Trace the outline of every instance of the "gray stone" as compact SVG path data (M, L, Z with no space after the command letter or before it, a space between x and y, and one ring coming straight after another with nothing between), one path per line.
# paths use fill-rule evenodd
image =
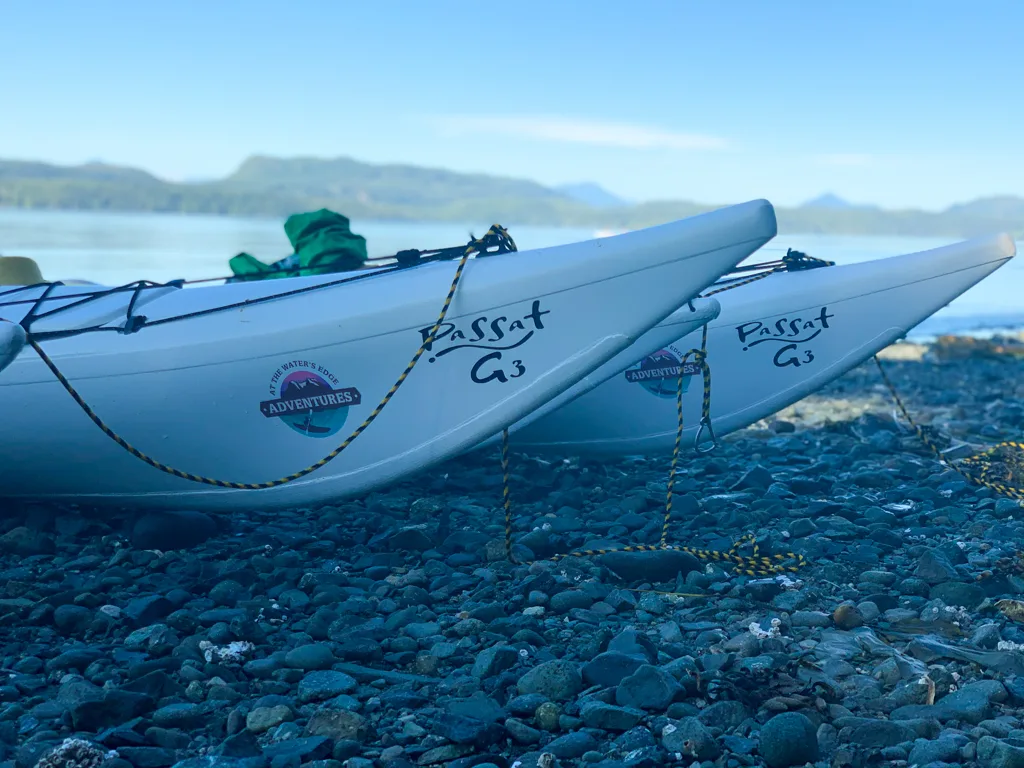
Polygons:
M335 663L336 659L330 646L323 643L313 643L300 646L288 652L285 656L284 661L286 666L303 670L324 670L329 669Z
M344 673L331 670L322 670L309 673L300 681L298 688L298 698L303 703L308 703L322 701L355 691L358 686L357 681Z
M699 720L709 727L719 728L726 730L737 727L745 721L749 716L745 706L740 701L724 700L710 705L703 709L697 716Z
M923 579L915 577L903 579L898 586L899 592L904 595L912 596L927 597L930 592L930 585Z
M941 737L933 740L923 739L917 739L909 754L908 760L912 764L924 765L933 762L959 762L960 750L967 739L958 740L948 737Z
M678 575L700 570L700 562L693 556L677 550L661 550L648 552L617 552L606 554L600 558L601 564L613 571L626 581L674 582Z
M146 652L156 656L168 654L179 642L178 636L165 624L157 623L136 630L129 634L123 641L125 649Z
M831 618L827 613L816 611L796 611L790 615L790 624L795 627L816 627L820 628L829 626L831 623Z
M915 575L931 585L937 584L956 579L958 575L955 569L949 561L945 554L938 550L927 550L919 559Z
M574 608L587 609L596 601L586 593L581 590L567 590L562 592L557 593L550 598L549 605L552 612L559 613L565 613Z
M986 596L984 589L978 585L955 581L949 581L933 586L930 591L930 598L937 599L950 606L962 606L972 610L976 609L985 600Z
M447 765L466 754L473 752L473 747L467 745L453 744L448 744L429 749L421 754L415 763L419 766L426 766L442 764ZM353 757L346 761L345 768L374 768L375 762L368 759ZM360 760L366 760L361 763L356 763Z
M514 718L508 718L504 724L507 731L514 741L520 744L534 744L539 743L542 737L542 732L528 725L521 720Z
M478 654L472 669L472 674L479 678L489 678L514 666L519 658L518 652L513 648L499 644L485 649Z
M284 739L268 745L263 750L264 756L271 759L273 763L282 758L291 758L301 764L328 757L331 753L332 745L329 738L317 736Z
M305 730L309 735L324 737L336 740L350 740L363 743L374 733L368 721L360 714L346 710L321 708L310 717Z
M440 625L434 622L413 622L405 625L402 629L403 634L416 639L422 639L440 634L441 630Z
M662 728L661 739L663 748L670 753L678 753L687 758L694 758L698 760L714 760L721 754L721 750L711 732L695 717L686 717L674 723L670 723Z
M449 712L442 712L435 716L431 722L431 731L457 744L473 745L478 748L487 746L496 742L503 738L505 731L501 725L474 718L453 714Z
M993 703L1005 701L1008 697L1007 690L1001 682L994 680L980 680L968 684L956 691L949 694L933 705L910 705L897 708L890 715L892 720L905 720L917 718L933 718L941 721L956 720L976 725L991 716Z
M747 489L764 490L770 487L773 483L774 479L770 471L761 465L754 465L742 475L732 487L733 490L742 490Z
M332 667L337 671L341 671L351 676L360 682L367 683L382 680L390 685L402 685L408 683L421 685L436 683L438 679L433 677L372 668L346 662L337 662Z
M495 700L479 692L470 697L462 699L455 699L445 703L444 708L450 713L473 718L489 722L501 722L509 715Z
M993 703L1005 701L1008 696L1005 687L999 680L979 680L965 685L957 691L949 694L938 702L938 706L947 713L949 717L976 725L991 716Z
M759 752L770 768L785 768L819 760L819 751L816 730L811 720L801 713L789 712L777 715L769 720L761 727L759 737Z
M258 707L249 712L246 718L246 727L248 731L258 734L263 733L283 723L294 719L294 715L288 706L281 704L271 707Z
M776 595L772 600L772 605L779 610L791 613L797 612L804 608L810 600L810 597L806 591L800 590L786 590Z
M644 659L653 664L657 662L658 652L656 647L649 638L633 629L625 629L610 640L606 650L610 652L616 652Z
M205 725L209 716L209 710L207 706L185 703L167 705L152 713L151 717L155 725L167 728L178 728L185 730Z
M646 662L643 658L613 651L607 651L596 656L582 667L582 675L585 682L589 685L598 685L604 687L610 687L618 685L623 679L632 674Z
M869 507L863 510L862 515L867 523L878 524L882 524L891 527L896 525L898 521L896 516L892 513L879 507Z
M585 731L578 731L558 737L545 746L545 751L553 754L556 758L568 760L581 757L586 752L597 749L599 745L595 738L589 733Z
M583 682L580 674L575 665L570 662L562 660L555 660L540 664L527 672L518 682L518 692L522 695L534 693L540 694L554 701L563 701L571 699L583 689Z
M877 749L894 746L901 743L913 740L916 735L913 729L902 723L876 719L864 719L850 727L848 738L850 742L863 747Z
M534 721L541 730L552 732L557 731L560 726L561 710L557 704L550 702L545 702L539 706L534 713Z
M816 532L818 529L817 525L809 518L799 518L790 523L789 530L790 536L795 539L806 537Z
M261 750L257 737L247 730L242 730L229 736L214 750L217 755L225 757L244 758L257 756L261 754ZM186 748L191 740L186 736L174 746L180 748ZM151 730L147 735L151 740L153 735ZM178 732L170 731L166 734L174 734Z
M428 533L428 526L424 524L404 527L392 535L389 539L389 546L394 549L421 552L431 549L435 544Z
M990 736L982 736L977 743L977 758L982 768L1024 768L1024 746L1019 742L1015 744L996 739Z
M174 605L162 595L148 595L128 601L123 610L124 615L136 626L144 626L167 617L174 609Z
M65 604L57 607L53 613L52 620L59 631L66 635L73 635L82 632L91 624L94 613L84 606Z
M616 687L616 703L621 706L650 710L665 710L682 691L680 684L670 674L659 668L649 665L643 665Z
M610 731L626 731L638 724L645 714L639 709L615 706L596 700L588 700L580 706L580 716L587 727Z
M95 731L107 726L118 725L152 710L155 701L147 695L115 689L103 692L84 682L77 686L81 689L79 694L73 694L68 703L68 709L74 729L84 731ZM59 700L65 698L65 693L69 686L63 686L59 695Z
M543 704L547 701L546 697L539 694L528 694L526 695L516 696L509 700L506 708L511 714L521 717L525 717L532 716L539 706Z
M56 549L53 537L44 533L25 526L19 526L0 536L0 551L22 556L43 555L52 555Z
M998 624L992 623L988 623L977 627L972 635L971 642L978 647L990 650L995 649L1001 639L1000 628Z
M881 612L878 606L875 602L869 600L857 603L857 608L861 615L865 623L870 624L874 622L880 616Z

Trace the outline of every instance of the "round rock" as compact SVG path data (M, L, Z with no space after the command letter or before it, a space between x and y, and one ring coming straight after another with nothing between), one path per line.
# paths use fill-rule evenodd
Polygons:
M540 664L528 672L518 681L518 692L523 695L534 693L542 695L549 699L556 701L562 701L569 700L581 691L583 686L581 675L575 665L570 662L562 660L554 660Z
M760 743L759 750L770 768L786 768L816 761L820 754L814 725L805 715L794 712L787 712L774 717L764 724L760 731Z

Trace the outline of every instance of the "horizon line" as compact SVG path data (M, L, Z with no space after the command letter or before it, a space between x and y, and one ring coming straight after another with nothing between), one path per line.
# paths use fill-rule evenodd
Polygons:
M655 198L638 201L625 200L599 183L586 179L554 185L549 185L528 177L501 175L479 171L460 171L445 167L404 162L376 162L361 160L350 155L277 155L254 151L245 157L232 172L220 177L193 177L189 179L178 179L162 176L142 166L109 161L102 158L92 158L79 162L60 162L35 158L0 157L0 163L16 163L28 165L41 165L54 168L77 169L96 166L141 172L164 184L191 187L217 184L226 181L246 163L254 159L329 162L343 160L370 167L381 168L410 168L443 172L466 177L481 177L528 182L560 195L566 199L597 210L626 210L652 205L687 204L711 208L733 205L738 202L702 202L695 199L677 198ZM979 202L995 200L1024 200L1024 195L995 192L966 200L951 203L943 208L930 208L909 206L889 208L870 202L851 201L829 190L825 190L796 205L772 205L779 210L813 210L839 212L869 211L885 213L922 213L933 215L945 213L955 208ZM559 187L585 184L594 186L608 194L623 201L622 205L600 207L591 205L559 191ZM823 198L835 198L841 205L814 206L814 202ZM11 206L0 203L0 208L26 209L26 206Z

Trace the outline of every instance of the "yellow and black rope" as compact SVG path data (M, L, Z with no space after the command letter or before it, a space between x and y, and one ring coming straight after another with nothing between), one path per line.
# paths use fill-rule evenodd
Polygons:
M711 388L711 369L707 361L706 344L706 328L701 349L690 349L680 361L676 395L676 409L677 417L676 434L667 484L661 536L658 545L628 545L614 548L577 550L523 563L527 565L540 561L555 562L569 558L595 557L620 552L682 551L702 561L730 564L736 573L751 576L768 576L797 571L809 564L802 554L791 552L772 555L762 555L754 537L749 534L741 538L727 551L712 550L669 544L667 540L671 520L674 486L681 449L681 440L684 429L682 401L685 364L692 358L700 366L704 384L702 407L702 421L710 423ZM503 501L505 520L505 548L508 559L516 564L512 548L512 518L508 463L508 431L504 430L502 436ZM752 555L740 555L737 551L746 544L753 544Z
M714 289L701 294L701 298L708 298L724 292L730 290L748 285L768 277L776 273L776 270L770 270L755 275L737 282Z
M495 224L483 237L475 239L468 245L459 261L449 289L437 319L428 335L400 375L379 403L360 425L336 448L318 461L296 472L273 480L255 483L245 483L212 478L184 471L167 465L151 457L131 444L105 423L99 415L92 409L37 342L29 337L29 343L44 363L81 409L102 432L133 456L159 471L196 483L231 489L250 490L264 490L284 485L304 477L321 468L339 456L371 425L398 391L415 367L427 348L432 343L448 312L469 258L490 234L504 233L504 229Z
M502 433L501 461L503 478L503 505L505 521L505 545L507 560L516 563L512 550L512 516L509 465L509 434L506 427Z
M988 488L1002 495L1018 500L1024 500L1024 488L1012 484L1014 475L1024 478L1024 444L1014 441L1002 442L982 452L958 461L948 460L943 454L941 449L922 427L912 418L897 390L884 368L881 361L876 355L874 360L883 382L903 416L920 440L935 456L940 463L956 472L969 482ZM1002 477L996 477L1000 464L1005 468ZM999 456L1001 452L1007 455Z
M1004 441L980 453L960 460L961 474L969 478L973 478L975 483L989 488L1005 496L1019 500L1024 500L1024 489L1011 483L1015 482L1014 478L1024 477L1024 444L1016 441ZM1000 466L1005 468L1002 472L1002 477L996 477Z
M701 298L707 298L730 290L748 285L780 272L802 271L817 268L835 266L835 262L813 257L801 252L788 249L786 255L778 261L752 265L740 268L736 271L748 271L762 268L766 271L759 272L746 279L736 278L726 279L721 286L705 293L701 294Z

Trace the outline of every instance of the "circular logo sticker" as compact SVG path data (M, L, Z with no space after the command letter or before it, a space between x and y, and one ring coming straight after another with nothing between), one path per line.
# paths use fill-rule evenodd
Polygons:
M271 379L269 390L272 399L260 402L260 409L265 417L279 419L295 431L309 437L324 438L336 434L343 426L347 419L349 407L361 404L361 395L355 387L339 387L339 379L324 367L310 361L292 361L277 368Z
M662 349L644 359L625 371L625 379L632 383L638 383L643 389L659 397L670 398L676 397L682 356L672 349ZM683 376L682 388L684 393L688 391L692 377L700 372L699 366L691 361L687 361L682 370Z

